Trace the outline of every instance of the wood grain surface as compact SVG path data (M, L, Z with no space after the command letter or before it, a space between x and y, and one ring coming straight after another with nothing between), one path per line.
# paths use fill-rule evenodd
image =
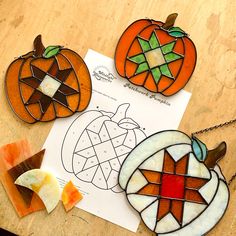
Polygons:
M30 142L34 152L40 150L46 138L53 123L38 123L30 126L18 119L11 110L6 99L4 89L4 77L8 66L14 58L32 50L32 42L36 35L42 34L44 45L58 44L71 48L84 57L89 47L108 56L113 57L115 48L120 35L128 25L137 19L146 17L158 20L164 20L169 13L179 12L176 24L187 32L196 45L198 53L198 60L194 74L185 89L193 94L179 129L188 133L236 118L236 29L235 24L236 0L196 0L192 1L184 0L125 0L81 0L75 1L69 0L65 1L61 0L0 0L0 146L26 137ZM141 223L136 234L115 225L79 209L75 208L66 215L61 203L49 216L45 211L34 213L20 220L16 214L1 184L0 186L0 226L20 235L101 235L106 236L111 235L128 236L137 235L141 236L154 235ZM225 158L219 163L228 181L236 170L236 125L231 125L199 136L211 149L223 140L228 143L228 150ZM236 229L236 180L230 185L231 199L228 209L223 219L208 235L235 235Z

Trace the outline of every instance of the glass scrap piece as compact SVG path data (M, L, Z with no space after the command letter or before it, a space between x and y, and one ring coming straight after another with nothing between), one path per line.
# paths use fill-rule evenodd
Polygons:
M22 174L16 179L15 184L18 185L28 188L35 192L40 198L43 202L45 206L48 213L50 213L57 205L60 199L60 189L59 184L55 176L48 172L44 171L40 169L32 169Z
M58 117L68 117L78 111L83 111L89 104L91 96L91 78L87 66L81 57L70 49L63 48L59 46L50 46L45 49L41 41L41 37L40 35L35 38L34 44L35 50L17 59L11 63L7 71L5 80L6 94L11 107L18 117L28 123L34 123L38 121L50 121L55 119Z
M14 182L20 175L29 170L37 168L40 168L43 158L45 151L45 149L43 150L15 166L8 170L9 175L12 177L12 181ZM33 195L33 191L21 186L16 186L26 204L27 207L29 207L31 203Z
M44 154L44 150L43 150L36 154L32 156L28 142L26 140L22 140L15 143L8 144L0 148L0 180L2 183L10 200L16 211L19 216L22 217L35 211L41 210L45 208L42 202L39 197L30 190L25 191L24 187L15 186L14 182L19 175L28 170L35 168L40 168L42 160Z
M204 161L200 161L194 152L196 145L191 138L182 132L171 130L167 130L155 134L147 138L135 147L124 161L121 167L119 175L119 185L125 190L127 198L132 207L138 212L146 226L157 234L173 235L203 235L214 227L222 217L226 210L229 199L229 190L227 184L223 175L219 175L216 168L220 168L217 164L218 159L225 154L226 144L222 143L214 150L208 151ZM218 155L215 159L213 154ZM210 220L208 216L212 216Z
M129 80L134 84L138 86L141 86L152 92L161 93L166 96L170 96L176 93L184 87L190 78L195 68L197 55L194 44L185 32L178 27L173 27L175 19L173 18L171 23L167 24L160 21L156 21L148 19L141 19L134 22L126 29L120 38L116 48L115 57L115 63L116 69L119 75ZM147 83L145 78L149 77L149 74L152 74L154 78L154 82ZM156 75L157 71L161 72L160 76ZM152 70L155 68L159 70ZM138 78L135 76L139 74Z
M82 195L74 185L72 182L73 181L69 181L64 187L63 189L62 196L61 198L66 211L68 212L70 210L80 201L81 201L83 197Z

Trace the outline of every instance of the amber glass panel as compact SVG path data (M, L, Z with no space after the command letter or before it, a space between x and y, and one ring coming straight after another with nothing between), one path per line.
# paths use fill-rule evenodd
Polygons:
M174 173L175 168L175 164L174 161L168 152L165 152L164 157L164 161L163 172L172 173Z
M159 185L153 184L149 184L147 185L137 193L143 195L157 196L159 195L160 187Z
M168 199L160 199L159 202L159 204L157 216L157 220L161 219L164 216L170 211L171 201Z
M87 67L83 60L79 55L72 51L67 49L65 49L61 51L61 54L67 58L70 62L70 63L73 67L77 77L79 83L80 93L80 101L78 109L78 111L83 111L88 105L90 101L92 89L91 81L89 72Z
M6 88L7 96L11 105L12 108L17 115L18 116L22 119L25 120L30 123L34 123L36 121L35 120L27 111L22 101L21 95L19 89L19 81L18 83L19 77L19 71L24 61L24 59L18 59L12 63L9 67L6 76Z
M173 200L171 206L171 211L172 213L178 221L180 225L182 222L183 211L183 207L184 203L181 201Z
M141 170L142 174L144 175L148 182L152 183L157 184L161 182L161 173L156 172L147 170Z

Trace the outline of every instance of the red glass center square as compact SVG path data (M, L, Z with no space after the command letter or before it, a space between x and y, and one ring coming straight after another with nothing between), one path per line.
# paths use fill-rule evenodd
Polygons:
M183 199L184 197L184 176L180 176L172 174L163 174L162 179L161 189L161 193L160 195L164 197L170 198Z

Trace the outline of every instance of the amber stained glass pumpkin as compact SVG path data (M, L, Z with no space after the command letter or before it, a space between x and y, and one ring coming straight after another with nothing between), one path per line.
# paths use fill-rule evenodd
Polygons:
M82 111L88 106L91 95L91 81L89 72L86 65L81 57L73 51L59 46L49 46L45 49L41 41L41 35L38 35L34 41L34 50L18 58L11 63L7 71L5 83L6 93L11 107L18 117L29 123L34 123L38 121L51 121L58 117L68 117L78 111Z

